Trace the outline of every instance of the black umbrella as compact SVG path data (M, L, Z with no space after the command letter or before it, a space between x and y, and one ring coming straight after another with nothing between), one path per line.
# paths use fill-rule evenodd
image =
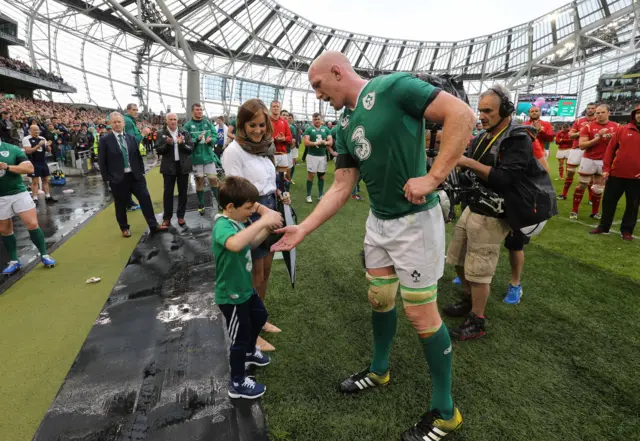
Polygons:
M296 249L294 248L291 250L282 252L283 259L285 263L286 268L291 280L292 288L295 288L296 268ZM278 204L278 209L283 216L285 221L285 226L290 226L296 224L297 217L292 207L280 202ZM280 172L279 175L279 185L280 191L284 194L286 190L285 187L285 182L284 173Z

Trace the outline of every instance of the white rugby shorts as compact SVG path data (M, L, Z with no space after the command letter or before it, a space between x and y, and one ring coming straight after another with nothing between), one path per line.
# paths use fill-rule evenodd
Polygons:
M290 168L291 166L288 154L276 154L275 157L275 162L276 168Z
M556 155L556 159L568 159L570 155L571 149L558 149Z
M193 165L193 172L196 177L201 177L210 176L214 177L217 176L217 171L215 163L211 163L207 164Z
M25 191L17 194L0 197L0 220L5 220L10 219L16 215L29 210L35 208L35 204L28 192Z
M383 220L376 218L370 211L366 224L366 229L364 245L366 269L380 268L393 266L403 286L411 288L424 288L437 284L438 280L443 276L445 259L445 225L441 209L438 205L428 210L391 220Z
M580 175L602 175L603 171L603 160L596 160L588 158L583 157L581 161L579 171L578 171Z
M313 173L325 173L327 170L327 160L326 155L320 156L313 156L309 154L306 158L307 167L307 171Z
M582 157L583 157L584 151L578 148L574 149L571 149L567 160L567 164L571 165L576 166L580 165Z

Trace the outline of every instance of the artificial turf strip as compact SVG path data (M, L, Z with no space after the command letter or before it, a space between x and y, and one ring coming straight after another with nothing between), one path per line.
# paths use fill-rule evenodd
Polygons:
M147 227L141 212L128 213L132 234L130 239L123 239L116 222L114 208L112 204L91 220L78 232L52 254L59 264L53 269L45 269L40 265L26 275L0 297L0 436L1 440L20 441L31 440L95 321L139 239ZM162 179L156 168L147 175L148 186L157 213L161 211ZM95 275L103 280L97 284L86 284L86 280Z
M488 336L478 341L454 343L453 396L464 415L463 428L452 439L459 440L487 441L574 440L639 440L640 378L636 372L640 362L640 304L637 299L640 287L639 239L631 243L622 242L618 234L607 237L588 236L589 227L567 220L571 201L560 201L560 215L527 248L523 280L524 294L521 304L513 307L502 303L510 273L507 253L503 249L487 310ZM369 204L349 201L341 213L306 239L298 249L296 288L292 291L282 262L275 262L266 302L271 322L281 328L283 333L263 335L276 346L271 365L258 371L257 380L268 385L263 401L271 440L317 441L395 440L427 409L431 385L416 333L402 316L391 354L391 384L387 387L348 397L338 392L338 384L347 376L366 367L371 360L372 336L366 283L359 256ZM457 300L461 288L452 284L454 269L448 265L439 286L439 306ZM317 204L305 204L305 179L298 179L291 191L300 220ZM581 219L593 223L588 217L587 197L581 208ZM461 320L445 318L447 325L456 326ZM558 174L555 159L551 159L552 174ZM615 219L623 214L622 200ZM553 181L561 189L562 181ZM446 229L450 238L452 225Z

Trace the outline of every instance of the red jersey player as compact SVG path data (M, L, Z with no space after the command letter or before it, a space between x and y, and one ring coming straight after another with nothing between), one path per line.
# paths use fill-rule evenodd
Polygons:
M273 100L270 106L270 121L272 125L274 142L276 150L275 155L276 172L284 172L287 176L290 166L287 146L291 144L292 136L288 121L283 118L280 114L280 102L276 100Z
M579 170L579 187L576 188L573 201L573 208L570 218L577 219L579 206L587 187L593 178L592 192L593 193L591 218L600 219L599 211L601 198L604 191L604 181L602 177L603 169L603 159L609 142L619 125L617 123L609 121L609 106L605 105L599 105L595 111L596 120L584 125L580 131L579 147L584 153Z
M574 141L570 137L570 128L569 124L563 124L562 129L556 134L555 141L558 147L556 158L558 161L559 173L560 179L564 178L564 166L566 161L568 157Z
M573 145L567 160L567 175L562 194L557 198L560 200L566 200L568 192L573 181L575 173L579 166L582 158L583 152L579 147L579 143L580 131L582 127L590 122L595 120L596 103L588 103L586 110L586 116L580 118L575 121L572 128L569 133L569 137L573 140Z
M546 144L554 140L554 133L552 125L548 122L544 121L540 119L541 111L540 113L540 108L536 106L532 106L529 110L530 119L523 124L528 125L535 127L537 131L537 139L541 146L543 150L543 154L545 153L544 148Z

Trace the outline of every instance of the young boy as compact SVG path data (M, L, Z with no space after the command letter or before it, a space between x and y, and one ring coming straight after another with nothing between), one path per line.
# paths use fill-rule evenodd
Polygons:
M228 394L232 398L256 399L264 394L267 388L246 375L245 367L249 365L265 366L270 363L269 356L263 355L256 345L258 335L267 320L267 312L260 298L252 286L252 263L250 250L263 242L272 230L283 225L280 213L270 211L246 228L242 225L256 211L259 194L255 186L246 179L238 177L227 177L220 186L218 197L224 213L216 215L214 224L212 245L216 266L216 285L215 300L226 320L228 332L231 339L230 358L231 377Z

